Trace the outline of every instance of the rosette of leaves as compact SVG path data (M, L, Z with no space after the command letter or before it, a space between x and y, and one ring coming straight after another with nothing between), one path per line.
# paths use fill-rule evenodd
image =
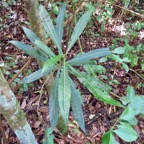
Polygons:
M98 87L98 84L95 84L94 81L89 79L91 78L87 76L87 74L76 69L75 66L86 64L89 60L97 58L111 54L111 51L107 48L96 49L85 53L79 53L73 58L67 61L67 55L79 37L82 33L94 9L90 9L85 13L81 16L73 30L70 40L69 40L67 49L65 53L63 52L62 43L64 25L64 21L66 9L65 3L63 3L60 8L59 14L56 21L56 26L54 26L51 18L46 10L42 5L40 6L39 15L45 30L50 37L53 41L58 51L58 55L53 51L38 38L29 28L23 27L24 32L33 44L34 48L22 42L14 41L9 41L14 45L21 50L22 50L31 56L44 62L43 68L38 70L26 77L20 82L25 83L30 83L42 77L47 74L53 73L53 72L57 71L57 73L54 82L53 89L52 87L49 103L49 108L51 128L55 128L58 120L59 115L62 115L65 123L67 123L69 114L70 106L71 104L74 116L80 127L86 135L84 123L84 118L82 108L83 103L82 102L82 97L80 91L76 87L75 82L70 78L70 74L75 75L78 79L95 97L104 102L110 104L118 106L122 106L121 103L113 99L104 91Z

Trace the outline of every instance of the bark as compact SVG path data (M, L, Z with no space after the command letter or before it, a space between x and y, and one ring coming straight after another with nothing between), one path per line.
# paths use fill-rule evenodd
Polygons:
M38 12L39 12L39 0L23 0L25 4L26 8L25 10L26 10L30 24L30 26L33 32L45 43L46 43L45 34L45 32L40 20ZM52 75L51 75L46 83L45 86L48 91L49 95L50 94L51 88L53 85L53 83L54 79ZM38 61L39 67L42 67L43 65L44 64L40 61ZM48 76L44 76L43 78L44 82L46 80Z
M22 111L20 106L14 94L11 90L6 80L3 75L2 71L0 69L0 112L7 121L8 124L12 129L16 135L19 140L21 144L37 144L36 140L32 131L29 124L28 123L25 116L24 112Z

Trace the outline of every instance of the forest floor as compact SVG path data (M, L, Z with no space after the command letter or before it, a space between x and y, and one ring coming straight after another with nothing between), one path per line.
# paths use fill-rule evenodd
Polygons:
M103 134L110 129L115 122L118 116L122 113L122 109L109 105L105 104L97 99L91 94L82 86L78 82L77 84L79 89L81 89L84 104L83 109L85 121L85 125L89 135L85 136L80 130L76 122L73 117L72 112L69 117L68 127L69 129L68 134L64 136L55 128L54 133L55 138L54 140L56 144L101 144L101 139ZM0 1L0 61L4 61L5 65L4 73L7 81L10 81L13 77L22 67L29 59L29 56L24 53L9 43L10 40L14 40L23 41L30 43L26 38L25 34L22 30L22 26L28 26L28 19L26 14L23 10L21 4L18 4L6 7L2 6L2 4ZM26 86L19 85L19 81L26 73L30 73L38 69L38 65L36 59L33 59L29 67L24 70L10 85L11 88L17 97L29 123L39 144L41 144L44 137L44 132L46 128L50 127L49 121L48 104L49 98L48 94L44 89L41 97L40 95L40 91L43 84L41 80L35 82ZM106 73L105 75L109 78L107 82L111 80L110 75L113 75L113 78L118 81L118 85L113 83L111 85L113 93L117 94L122 97L122 96L126 95L126 89L128 85L133 86L137 94L144 95L144 87L139 87L138 85L139 83L144 84L143 79L138 76L135 72L131 71L127 72L117 63L106 62L102 65L106 68ZM90 37L85 34L81 36L81 43L84 51L88 51L94 48L108 47L112 44L112 40L117 37L120 37L119 33L112 31L113 26L102 32L97 36ZM0 120L0 143L3 144L3 139L7 139L7 144L17 144L18 141L14 133L8 125L4 118L1 115ZM139 116L138 119L139 119L138 124L134 128L139 135L139 137L136 142L131 142L131 144L144 144L144 117ZM77 43L74 47L72 52L76 53L79 49ZM116 136L117 141L121 144L128 144L117 137ZM97 25L93 25L93 29L95 32L99 31ZM144 39L138 39L133 43L140 43ZM140 69L139 65L133 69ZM142 72L137 71L142 75ZM39 112L37 109L39 105Z

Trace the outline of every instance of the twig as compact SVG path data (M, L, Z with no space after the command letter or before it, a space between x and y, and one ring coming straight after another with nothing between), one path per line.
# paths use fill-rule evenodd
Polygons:
M9 81L9 85L14 81L25 68L25 67L29 66L32 60L32 57L30 57L26 63L24 65L19 71L19 72L15 74L11 80Z
M129 70L133 71L135 74L144 80L144 77L143 77L134 70L130 68Z
M29 65L27 65L27 68L25 74L21 77L19 82L24 78L25 77L26 77L28 71ZM18 90L21 84L19 83L15 86L15 87L13 91L14 91L14 92Z
M113 4L115 5L115 6L120 8L124 10L132 13L144 19L144 15L142 15L138 13L131 10L125 8L118 5Z

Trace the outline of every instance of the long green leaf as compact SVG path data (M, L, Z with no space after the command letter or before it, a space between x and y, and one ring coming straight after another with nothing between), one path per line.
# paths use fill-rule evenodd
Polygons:
M43 72L42 73L42 69L40 69L34 72L28 76L27 76L20 82L23 83L30 83L35 81L39 79L45 75L50 73L50 72L56 68L56 66L54 66L49 69Z
M43 72L48 69L59 61L63 56L64 55L60 55L52 57L45 62L43 67L42 70Z
M103 90L101 91L109 93L111 89L110 86L101 81L97 76L93 76L87 73L82 72L84 73L83 74L87 80L88 81L93 85L96 85L98 89Z
M59 109L58 94L58 86L59 82L58 84L59 80L59 72L60 74L59 70L58 70L54 83L53 88L52 88L50 97L49 102L49 109L50 119L51 127L53 130L56 126L58 119L59 113Z
M60 10L59 14L57 18L56 25L56 31L59 38L59 41L62 42L63 35L64 21L65 14L66 10L66 5L67 4L63 3L60 8Z
M69 111L70 107L71 93L70 86L70 82L68 74L68 71L65 61L64 61L60 76L59 82L58 93L59 105L61 114L66 124L68 120Z
M94 10L88 10L79 20L76 25L73 31L72 35L68 44L68 48L66 52L67 54L68 52L72 47L82 33L84 29L85 28L88 21L93 11Z
M38 36L37 38L37 36L34 32L29 29L25 27L23 27L23 29L26 35L33 44L35 45L48 55L49 57L54 56L54 54L48 46L47 48L47 45L42 42Z
M16 41L10 41L10 43L11 43L17 47L19 49L23 51L29 55L42 61L45 61L46 59L47 58L40 53L39 52L39 51L33 48L29 45L26 44L22 42Z
M85 128L84 119L82 107L82 97L79 91L79 90L76 89L75 86L74 82L70 79L71 88L72 98L71 97L72 103L72 108L74 115L74 116L80 127L83 131L86 135L87 133Z
M98 88L97 89L97 85L96 85L87 79L85 75L80 72L69 65L70 68L77 77L82 84L84 84L85 88L86 86L87 88L95 97L104 102L110 104L122 107L124 106L119 102L110 97L107 93L105 93L101 90Z
M46 31L49 35L53 41L56 46L57 46L59 53L60 54L62 54L61 43L55 29L51 19L45 8L41 5L40 7L40 11L39 12L40 18L44 27Z
M36 40L35 43L36 46L38 47L50 57L52 56L56 56L55 55L48 46L41 41L40 40Z
M76 56L67 62L68 63L71 65L77 65L77 63L80 64L84 62L92 59L97 58L111 54L111 51L107 48L102 48L100 49L92 50L86 53L81 54Z
M22 27L24 32L30 41L31 41L34 45L36 40L40 40L40 38L31 30L25 27Z

